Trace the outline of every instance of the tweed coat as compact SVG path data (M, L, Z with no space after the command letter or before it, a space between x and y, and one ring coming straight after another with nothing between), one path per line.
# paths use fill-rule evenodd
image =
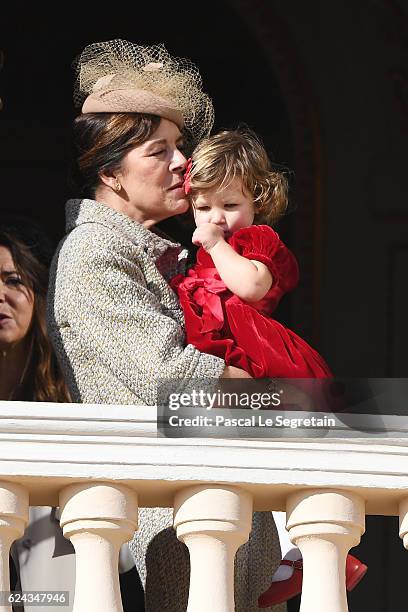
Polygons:
M169 278L184 270L187 254L181 247L148 230L142 225L104 205L91 200L72 200L67 203L67 236L62 242L52 263L48 315L49 333L67 379L67 383L73 400L88 403L155 405L157 381L161 378L179 379L187 385L191 378L220 377L225 365L221 359L200 352L191 345L184 347L184 330L183 315L176 296L168 284Z
M157 383L160 378L179 379L181 392L191 378L219 378L225 366L224 361L214 356L201 353L191 345L185 347L184 318L176 296L168 284L170 278L185 270L187 251L129 218L99 202L87 199L67 201L67 235L58 248L51 267L47 318L49 333L74 401L88 403L155 405ZM172 524L172 510L164 508L140 509L140 529L130 545L141 578L146 587L146 612L182 612L186 609L188 592L189 560L186 547L176 539ZM256 597L269 586L271 577L280 557L271 513L255 513L250 541L239 550L236 561L236 610L243 612L257 612Z

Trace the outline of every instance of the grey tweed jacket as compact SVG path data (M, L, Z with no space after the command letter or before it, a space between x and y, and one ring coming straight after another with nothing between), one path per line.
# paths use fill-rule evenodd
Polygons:
M193 378L220 377L225 365L223 360L200 352L191 345L185 347L184 318L176 296L167 283L171 277L185 270L187 251L114 210L93 200L70 200L67 204L67 235L58 248L51 267L47 318L49 333L74 401L85 403L155 405L157 383L160 378L180 379L180 390ZM146 612L182 612L187 608L189 559L186 547L178 541L172 528L172 510L165 508L141 508L140 513L140 528L130 545L140 575L146 589ZM257 612L257 596L269 586L273 571L279 563L280 555L275 536L272 514L256 512L254 516L253 529L249 542L239 549L236 560L235 600L237 612Z
M176 295L168 285L168 280L177 273L184 271L187 254L180 246L148 230L140 224L102 204L91 200L70 200L67 204L67 235L58 249L51 268L48 315L49 333L63 369L73 400L87 403L155 405L157 380L161 379L179 379L187 385L191 378L220 377L225 365L222 359L200 352L191 345L185 347L184 320Z

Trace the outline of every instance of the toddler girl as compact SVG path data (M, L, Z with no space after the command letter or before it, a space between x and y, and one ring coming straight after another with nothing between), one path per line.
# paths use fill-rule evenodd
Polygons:
M298 279L298 266L295 258L270 226L285 210L287 203L287 181L283 174L273 170L265 150L256 135L247 128L233 131L225 131L203 140L195 150L187 168L185 179L185 189L191 200L196 226L192 241L199 246L196 263L185 276L179 275L170 282L178 296L184 312L187 341L202 351L222 357L226 363L245 370L255 378L323 378L333 376L323 358L298 335L271 317L281 297L296 286ZM302 564L300 551L290 542L286 531L284 513L274 513L284 557L281 565L273 576L271 587L259 599L259 607L268 607L287 600L301 592ZM367 567L348 554L346 572L346 583L349 590L363 577Z

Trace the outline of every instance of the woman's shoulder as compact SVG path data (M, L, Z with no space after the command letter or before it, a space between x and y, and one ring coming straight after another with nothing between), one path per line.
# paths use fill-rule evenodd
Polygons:
M82 224L72 229L63 239L60 244L59 253L59 257L71 262L76 262L80 261L86 265L102 256L107 261L115 258L118 254L126 255L133 254L137 248L126 236L111 228L96 222Z
M112 280L124 272L132 278L140 280L142 276L140 260L135 251L135 246L108 229L96 223L94 224L84 224L73 229L61 242L54 256L50 271L50 287L58 287L59 297L63 300L72 298L76 292L85 286L90 287L91 284L117 282Z

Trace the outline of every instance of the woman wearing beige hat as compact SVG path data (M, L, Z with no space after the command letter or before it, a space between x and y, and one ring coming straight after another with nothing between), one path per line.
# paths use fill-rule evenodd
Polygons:
M223 360L184 345L184 320L177 298L167 282L185 267L187 252L155 230L156 223L186 211L188 206L183 187L183 173L186 163L184 148L187 138L195 142L210 132L213 121L213 109L210 99L201 91L201 77L191 61L171 57L162 45L143 47L121 40L89 44L76 62L77 78L74 99L81 111L74 124L75 172L79 199L67 202L67 235L60 245L54 259L49 299L49 331L73 399L84 403L155 405L159 379L176 378L187 384L193 378L246 377L246 372L226 366ZM181 612L186 608L189 570L186 549L176 538L171 526L172 509L146 509L141 512L141 530L131 545L143 583L147 578L146 609L150 612L163 609L169 612ZM270 513L256 513L248 551L237 555L240 589L236 594L236 611L257 611L257 597L268 585L280 552L271 549L273 523ZM146 568L145 551L154 535L155 543L153 569Z

